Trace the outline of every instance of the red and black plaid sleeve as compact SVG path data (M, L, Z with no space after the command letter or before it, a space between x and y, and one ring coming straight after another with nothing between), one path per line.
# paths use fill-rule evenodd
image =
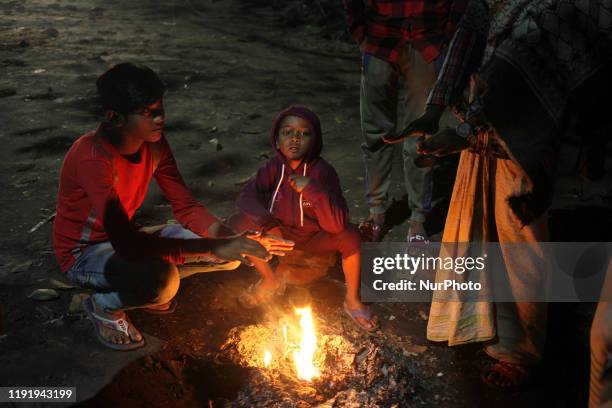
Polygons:
M461 4L457 10L456 15L462 14L462 17L453 17L459 20L457 30L451 42L441 70L427 100L427 105L452 106L457 104L472 74L477 71L480 66L486 45L488 28L488 11L479 0L473 0L465 4Z
M486 45L486 38L482 33L470 28L470 24L462 24L455 33L450 45L443 65L437 80L428 97L427 104L448 107L456 104L467 84L471 75L479 68L484 52Z

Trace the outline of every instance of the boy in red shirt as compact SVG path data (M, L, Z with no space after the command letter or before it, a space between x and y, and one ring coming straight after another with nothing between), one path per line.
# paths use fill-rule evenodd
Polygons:
M195 200L187 188L179 172L170 147L163 134L164 116L162 97L165 89L159 77L147 67L124 63L111 68L97 80L97 87L106 111L106 119L97 129L78 138L65 156L61 171L53 236L56 256L61 269L72 282L96 290L95 294L84 302L84 308L95 327L98 338L105 345L113 349L130 350L144 345L144 338L130 322L123 310L141 308L158 313L170 313L176 305L172 300L178 290L180 275L177 266L189 262L205 261L214 263L217 269L235 269L241 261L250 264L245 255L267 260L271 253L291 249L291 243L256 234L211 238L233 233ZM148 185L152 177L156 179L180 224L167 226L155 235L135 230L130 221L145 197Z

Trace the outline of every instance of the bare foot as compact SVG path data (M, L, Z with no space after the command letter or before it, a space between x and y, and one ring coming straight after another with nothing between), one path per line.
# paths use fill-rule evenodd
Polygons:
M345 309L347 309L354 319L364 330L368 331L372 331L377 328L378 324L376 316L371 315L371 312L367 306L357 299L349 299L348 296L345 300ZM368 320L367 316L370 316Z
M129 338L123 333L105 326L100 325L99 330L100 335L107 341L116 344L128 344L132 342L140 342L143 338L142 334L131 323L125 312L121 310L113 311L106 311L97 305L93 298L91 298L95 314L107 319L113 320L120 319L124 319L130 323L128 327Z
M498 361L482 374L482 379L484 383L493 388L503 391L516 391L526 386L531 378L532 371L531 367L523 365L510 363L501 361Z

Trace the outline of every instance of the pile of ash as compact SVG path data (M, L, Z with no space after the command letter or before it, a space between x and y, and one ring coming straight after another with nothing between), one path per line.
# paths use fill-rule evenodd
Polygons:
M318 335L317 348L314 358L314 365L320 369L320 375L309 382L297 379L292 358L291 346L283 346L281 351L277 345L282 343L282 335L276 325L259 325L233 327L221 348L224 356L240 366L252 368L243 389L228 406L248 406L305 407L316 406L327 407L344 406L367 407L390 406L414 406L417 401L422 401L417 392L419 379L414 375L414 364L402 351L389 345L384 339L362 335L352 336L350 331L343 335L332 334L332 326L317 326ZM264 350L270 350L275 357L266 363L264 359Z

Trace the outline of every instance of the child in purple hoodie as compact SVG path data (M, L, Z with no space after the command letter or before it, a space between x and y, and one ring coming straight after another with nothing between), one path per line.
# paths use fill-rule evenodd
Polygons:
M315 113L304 107L292 106L280 112L274 121L271 133L271 142L277 153L259 169L256 176L243 189L236 204L240 212L231 217L230 224L235 231L260 230L295 242L295 249L308 254L326 254L340 252L347 289L344 308L354 322L367 331L377 330L377 323L368 307L361 302L359 296L360 274L360 236L356 227L349 223L348 207L343 197L338 176L333 167L320 156L323 144L320 122ZM262 278L252 292L252 297L256 302L274 294L283 284L266 261L250 258Z

